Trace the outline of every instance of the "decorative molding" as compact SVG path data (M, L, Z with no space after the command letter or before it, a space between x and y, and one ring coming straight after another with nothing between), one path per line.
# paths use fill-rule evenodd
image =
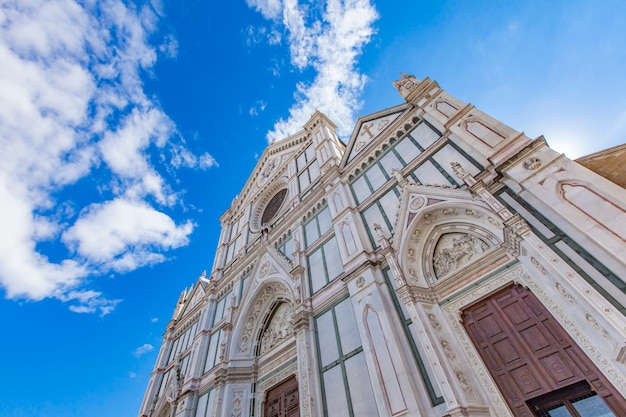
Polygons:
M281 177L276 179L263 190L260 194L260 196L257 201L253 204L250 217L249 226L251 232L255 233L260 231L262 226L261 221L262 216L268 204L277 193L282 190L289 190L287 178ZM288 191L280 207L277 211L277 213L285 208L285 202L290 200L289 192Z
M242 404L244 393L244 391L240 390L238 390L233 392L232 405L232 411L231 416L234 417L241 417L242 415Z
M257 328L258 324L261 319L262 311L267 307L271 300L275 299L280 295L289 295L289 289L284 285L280 283L273 283L264 287L262 291L251 301L253 307L249 310L243 325L243 330L239 340L239 352L243 353L248 352L252 345L253 339L253 330Z
M313 396L312 398L309 384L310 372L308 355L309 347L306 341L306 329L303 328L302 330L298 331L296 338L297 338L297 347L299 363L298 364L298 369L300 377L299 380L300 408L305 417L311 417Z
M488 402L494 411L494 415L501 416L512 416L508 408L488 371L484 365L473 344L466 333L461 323L461 310L466 306L491 293L492 293L513 281L517 281L522 275L522 265L517 265L504 273L494 277L482 285L471 290L449 302L441 306L442 310L468 361L470 367L480 381L483 388L488 397Z
M530 232L530 228L524 219L523 220L519 214L515 214L507 220L505 222L504 234L505 242L505 247L510 254L515 257L519 256L521 251L521 243L525 236Z

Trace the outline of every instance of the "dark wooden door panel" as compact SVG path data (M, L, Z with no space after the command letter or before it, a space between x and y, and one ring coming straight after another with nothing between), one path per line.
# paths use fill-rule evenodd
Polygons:
M264 417L294 417L299 416L299 401L298 384L295 375L291 377L268 391L266 395L266 400L264 410Z
M511 409L518 417L533 416L533 412L527 404L529 400L560 390L567 391L567 387L586 381L618 415L626 415L626 402L608 382L548 311L530 291L518 285L513 285L466 309L463 313L463 323L469 335Z

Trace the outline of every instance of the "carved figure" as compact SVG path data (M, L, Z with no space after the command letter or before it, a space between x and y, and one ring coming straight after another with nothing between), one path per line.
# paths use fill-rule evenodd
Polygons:
M293 309L289 304L283 303L277 309L269 325L265 330L261 338L260 353L264 353L293 335Z
M445 236L441 238L433 257L433 265L435 273L438 278L456 270L461 266L469 262L477 255L484 253L488 246L477 237L467 234L459 234L451 238L451 245L442 248L450 239L445 239Z

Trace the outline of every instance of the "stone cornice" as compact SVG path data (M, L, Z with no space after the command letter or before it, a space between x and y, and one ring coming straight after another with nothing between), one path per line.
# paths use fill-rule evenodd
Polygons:
M546 141L543 135L539 136L539 137L532 141L525 147L514 156L508 160L504 162L497 168L497 172L502 173L504 172L512 166L527 158L530 155L539 149L548 146Z

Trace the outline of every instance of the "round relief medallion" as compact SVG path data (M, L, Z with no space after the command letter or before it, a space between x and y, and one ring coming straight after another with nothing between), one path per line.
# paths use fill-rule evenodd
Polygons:
M411 202L410 206L412 210L417 210L425 205L425 199L422 197L416 197L412 199Z
M523 165L526 170L534 170L540 167L541 165L541 161L539 158L535 157L531 157L526 160Z
M270 267L270 266L269 262L265 261L261 266L259 270L259 277L262 278L266 276L269 271Z

